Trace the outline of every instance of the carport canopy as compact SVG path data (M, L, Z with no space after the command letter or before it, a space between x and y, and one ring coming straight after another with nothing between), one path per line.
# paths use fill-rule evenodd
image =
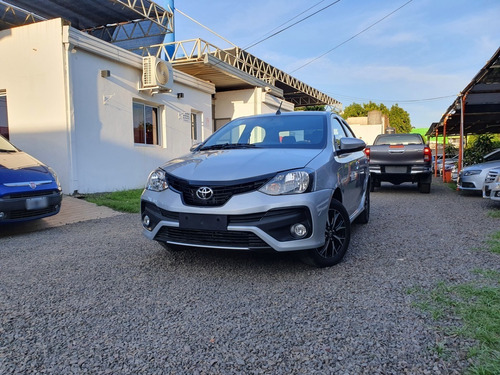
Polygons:
M436 135L436 130L439 135L461 135L461 117L463 111L463 131L462 135L492 133L500 133L500 47L492 57L464 89L447 110L439 122L433 123L425 135L432 136Z

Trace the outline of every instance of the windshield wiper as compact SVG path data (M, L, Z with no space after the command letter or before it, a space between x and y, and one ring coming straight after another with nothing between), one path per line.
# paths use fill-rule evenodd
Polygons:
M257 147L257 146L253 144L243 143L229 144L231 143L225 143L223 144L218 144L207 146L200 148L200 151L209 150L231 149L248 148L253 148Z
M8 153L12 152L16 152L16 150L8 149L0 149L0 152L10 152Z

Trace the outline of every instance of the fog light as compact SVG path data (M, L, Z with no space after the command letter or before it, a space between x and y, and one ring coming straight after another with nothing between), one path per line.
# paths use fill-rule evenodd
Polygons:
M148 215L145 215L143 218L143 223L144 227L148 228L149 230L150 223L150 219Z
M298 223L291 226L290 231L293 237L294 236L296 238L302 238L306 236L307 234L307 228L302 224Z
M0 212L0 219L3 219L5 217L5 213L4 212Z

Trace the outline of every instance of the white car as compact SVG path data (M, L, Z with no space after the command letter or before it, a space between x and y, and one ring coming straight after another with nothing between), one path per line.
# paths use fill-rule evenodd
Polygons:
M500 201L500 167L498 168L494 168L489 170L484 182L483 191L483 198L489 198L495 201Z
M482 191L486 176L489 170L500 167L500 149L496 149L496 150L484 156L484 162L479 164L472 165L465 168L459 173L457 184L458 188L462 191L475 191L480 192Z

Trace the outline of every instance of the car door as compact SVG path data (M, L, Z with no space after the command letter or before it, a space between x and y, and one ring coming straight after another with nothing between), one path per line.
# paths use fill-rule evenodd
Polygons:
M335 160L338 166L337 172L337 176L343 196L343 204L350 216L352 215L360 205L360 196L363 189L360 172L359 153L357 152L340 154L335 151ZM336 151L340 150L341 139L348 136L346 129L338 118L332 115L331 122L333 139L333 143Z

